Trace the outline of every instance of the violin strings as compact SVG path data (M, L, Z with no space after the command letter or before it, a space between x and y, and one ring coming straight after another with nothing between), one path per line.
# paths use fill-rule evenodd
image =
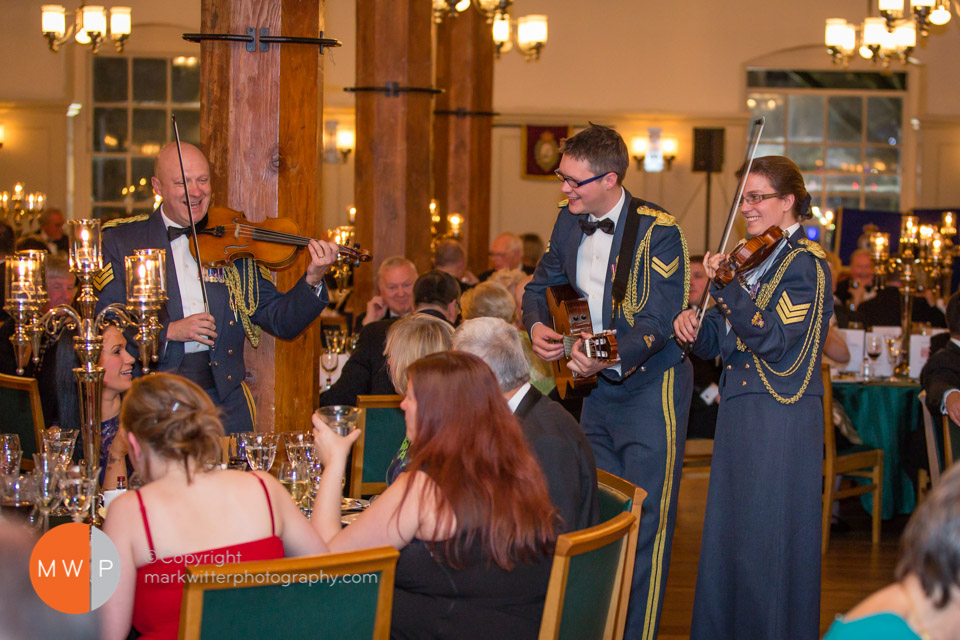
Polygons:
M260 229L249 225L237 224L232 226L238 230L236 236L272 242L291 244L299 246L308 246L310 239L305 237L278 231L266 229ZM338 245L342 252L352 255L356 252L349 247Z

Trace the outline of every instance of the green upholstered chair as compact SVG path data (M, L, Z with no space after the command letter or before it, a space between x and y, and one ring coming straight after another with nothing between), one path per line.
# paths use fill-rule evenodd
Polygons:
M45 426L41 406L37 380L33 378L0 374L0 413L3 417L0 429L3 433L15 433L19 435L21 447L23 452L21 467L28 470L33 468L32 455L42 451L42 433Z
M231 638L235 640L262 638L336 638L346 640L388 640L390 630L397 550L390 546L352 552L222 565L187 566L184 586L179 633L180 640Z
M614 638L617 622L617 613L627 553L627 539L636 524L634 514L622 512L612 519L590 528L561 535L557 542L539 635L539 640L604 640Z
M833 396L829 365L822 363L822 376L824 391L822 402L824 419L824 447L822 521L822 553L826 554L829 544L832 504L836 500L872 492L872 542L874 546L879 545L882 509L883 469L883 450L871 448L866 445L857 445L841 450L837 450L833 414ZM861 479L865 482L849 488L836 489L836 483L839 476Z
M390 463L400 448L405 436L406 427L403 413L400 407L401 395L362 395L357 397L360 411L358 426L361 433L353 448L348 495L353 498L382 493L386 488L386 473Z
M636 519L632 531L628 534L626 556L617 612L616 624L613 639L620 640L624 637L625 624L631 589L639 526L643 502L647 495L646 491L624 479L602 470L597 469L601 521L608 521L623 512L632 513Z

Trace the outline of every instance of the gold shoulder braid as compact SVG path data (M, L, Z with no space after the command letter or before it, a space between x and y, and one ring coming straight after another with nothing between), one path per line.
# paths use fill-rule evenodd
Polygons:
M128 217L116 218L109 220L101 225L101 229L103 230L115 227L121 225L145 220L149 218L151 214L145 214L140 214Z
M655 226L675 226L680 236L684 261L684 266L689 263L688 247L682 231L673 216L664 212L645 207L637 209L637 214L652 216L656 218L655 222L649 227L637 249L634 263L629 274L627 285L627 294L619 310L625 317L630 327L634 327L634 315L640 312L644 307L649 296L650 271L652 258L650 250L651 237ZM689 294L689 269L684 268L684 284L683 307L687 307ZM637 296L637 280L642 268L643 288L638 301ZM615 316L617 309L613 309Z
M808 327L802 349L795 362L786 371L777 371L765 362L759 359L756 354L752 354L757 371L765 387L772 397L782 404L793 404L802 397L811 379L820 347L820 331L822 326L825 285L825 277L822 265L819 260L815 262L817 274L816 308L813 320ZM768 305L785 272L796 256L807 250L816 257L816 250L806 246L791 251L780 265L772 280L762 286L755 302L758 308L763 309ZM772 387L766 375L765 370L779 377L787 377L795 374L806 361L807 367L803 382L796 394L786 397L779 395ZM737 348L742 351L747 349L738 338Z
M239 271L235 263L224 267L225 283L228 289L230 307L235 316L239 316L247 337L254 348L258 347L261 328L252 322L250 318L257 308L259 303L259 291L258 268L255 260L251 259L243 260L245 268L245 277L241 278ZM246 283L246 291L244 291L244 283Z

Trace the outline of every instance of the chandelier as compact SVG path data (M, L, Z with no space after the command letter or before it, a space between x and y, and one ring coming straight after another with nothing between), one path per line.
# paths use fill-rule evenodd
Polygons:
M459 13L467 10L473 4L492 26L492 35L495 46L495 54L498 59L502 53L510 51L513 47L513 34L515 26L517 48L527 61L538 60L541 52L547 41L547 16L535 14L524 16L512 21L509 10L513 0L433 0L433 13L435 22L439 24L446 18L455 18Z
M124 45L131 32L132 19L130 7L119 6L109 8L109 32L108 27L107 11L104 6L83 4L73 12L71 24L67 25L67 10L61 5L42 5L41 23L43 36L47 39L51 51L56 52L72 38L80 45L90 45L93 53L97 53L107 36L112 40L117 51L122 53Z
M904 16L904 0L878 0L880 17L865 17L860 30L859 48L857 44L857 26L841 18L831 18L826 20L825 37L827 52L833 59L834 63L846 65L857 51L863 58L888 66L891 60L898 59L906 65L919 37L929 36L929 25L944 25L952 18L947 3L951 0L909 0L909 12Z
M485 17L488 23L492 22L495 16L506 14L513 0L433 0L433 9L434 21L439 24L446 17L455 18L458 14L467 10L472 2Z

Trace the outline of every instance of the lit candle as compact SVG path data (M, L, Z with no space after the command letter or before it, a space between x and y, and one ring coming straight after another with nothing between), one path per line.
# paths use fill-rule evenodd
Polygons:
M356 218L357 210L355 206L348 206L348 220L351 225L355 224Z
M87 272L99 271L102 267L101 240L99 221L94 219L71 220L68 224L68 234L70 238L71 251L70 256L70 267L72 271Z
M459 213L452 213L447 216L447 220L449 225L451 234L456 237L459 237L461 228L463 221L463 216Z
M956 222L955 213L952 211L947 211L942 214L941 234L945 236L952 236L956 234L956 228L955 224Z

